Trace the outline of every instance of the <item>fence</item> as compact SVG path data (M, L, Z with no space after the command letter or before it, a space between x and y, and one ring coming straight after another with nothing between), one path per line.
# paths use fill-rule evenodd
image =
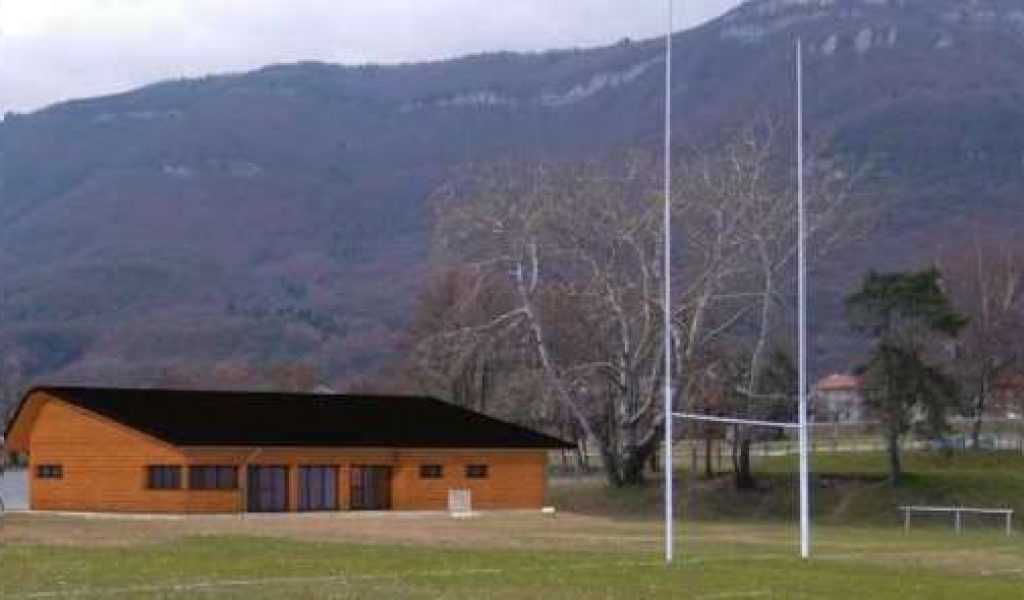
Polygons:
M912 513L950 514L954 515L954 529L958 535L962 533L964 523L963 518L964 514L985 515L994 515L1004 519L1004 531L1006 536L1011 536L1013 529L1012 520L1013 522L1014 509L991 508L947 507L922 506L901 506L900 510L904 513L904 532L909 535L911 524L911 517Z
M818 454L836 454L885 452L887 449L880 422L871 421L858 423L811 423L811 452ZM681 439L674 445L674 461L681 467L687 466L694 471L703 471L709 461L706 455L709 449L711 468L717 472L732 471L733 445L729 439L720 437L708 441L704 439ZM924 439L909 435L900 440L903 450L956 452L971 448L973 419L952 419L950 433L934 439ZM1024 421L1018 420L984 420L978 446L983 450L1024 452ZM601 458L596 451L597 443L590 442L585 456L575 451L564 451L552 456L552 471L556 474L572 475L594 473L600 469ZM751 446L751 455L754 460L784 456L797 455L799 448L795 432L782 433L763 430L762 435L773 434L771 438L765 437L754 441Z

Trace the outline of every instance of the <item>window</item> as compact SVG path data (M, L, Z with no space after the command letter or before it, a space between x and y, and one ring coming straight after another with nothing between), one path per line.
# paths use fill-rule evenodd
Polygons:
M178 466L158 465L147 467L147 488L155 490L168 490L181 489L182 483L182 467Z
M474 464L472 465L466 465L465 474L467 478L476 479L488 478L488 465Z
M238 490L238 471L236 466L189 466L189 488L196 490Z
M443 478L443 465L429 464L420 465L420 479L439 479Z
M63 472L62 465L47 464L45 465L38 465L36 468L36 477L40 479L63 479Z

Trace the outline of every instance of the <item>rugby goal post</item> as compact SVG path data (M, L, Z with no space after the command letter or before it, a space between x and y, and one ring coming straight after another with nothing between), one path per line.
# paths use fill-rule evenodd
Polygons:
M798 37L795 46L796 122L797 228L798 372L798 423L750 420L680 412L673 411L672 369L671 294L671 212L672 190L671 182L672 64L673 0L667 0L667 26L665 36L664 174L663 255L663 295L664 425L664 540L665 562L670 563L674 558L673 427L674 418L712 422L799 430L799 494L800 556L806 560L810 555L810 524L807 347L807 304L806 225L804 194L804 140L802 44Z
M799 508L800 530L800 553L802 558L809 558L810 552L809 472L807 408L806 403L806 394L800 393L800 419L797 423L724 417L681 412L673 412L671 417L686 420L723 424L742 425L756 427L798 430L800 439L799 471L800 504ZM664 462L671 466L672 460L672 445L666 445ZM666 486L665 503L671 504L670 486ZM672 544L673 540L666 539L666 544ZM666 532L670 531L666 526Z

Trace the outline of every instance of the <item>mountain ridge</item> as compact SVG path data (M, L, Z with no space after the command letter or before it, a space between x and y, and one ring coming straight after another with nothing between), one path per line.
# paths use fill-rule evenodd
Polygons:
M6 381L22 386L37 380L133 385L151 383L176 372L293 362L309 363L337 387L395 356L395 342L405 324L429 255L429 219L424 200L452 169L471 161L582 159L631 147L654 146L661 137L663 46L656 40L625 41L599 48L526 53L495 53L417 64L343 66L312 62L270 66L246 73L156 83L131 92L61 103L27 114L8 114L0 125L3 308ZM814 140L833 152L875 166L874 191L891 199L880 234L840 261L849 274L830 283L837 295L868 266L893 267L920 259L921 248L956 228L959 220L979 215L1009 222L1021 214L1024 143L1024 0L755 0L674 37L675 131L681 145L705 143L727 129L767 117L786 122L792 112L793 43L798 35L806 48L807 117Z

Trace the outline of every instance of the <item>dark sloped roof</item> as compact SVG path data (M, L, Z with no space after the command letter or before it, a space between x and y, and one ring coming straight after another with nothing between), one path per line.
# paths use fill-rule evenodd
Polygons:
M349 395L323 395L284 393L70 387L41 387L27 393L26 399L38 390L46 393L177 446L280 446L445 448L560 448L568 446L564 441L432 398L420 397Z

